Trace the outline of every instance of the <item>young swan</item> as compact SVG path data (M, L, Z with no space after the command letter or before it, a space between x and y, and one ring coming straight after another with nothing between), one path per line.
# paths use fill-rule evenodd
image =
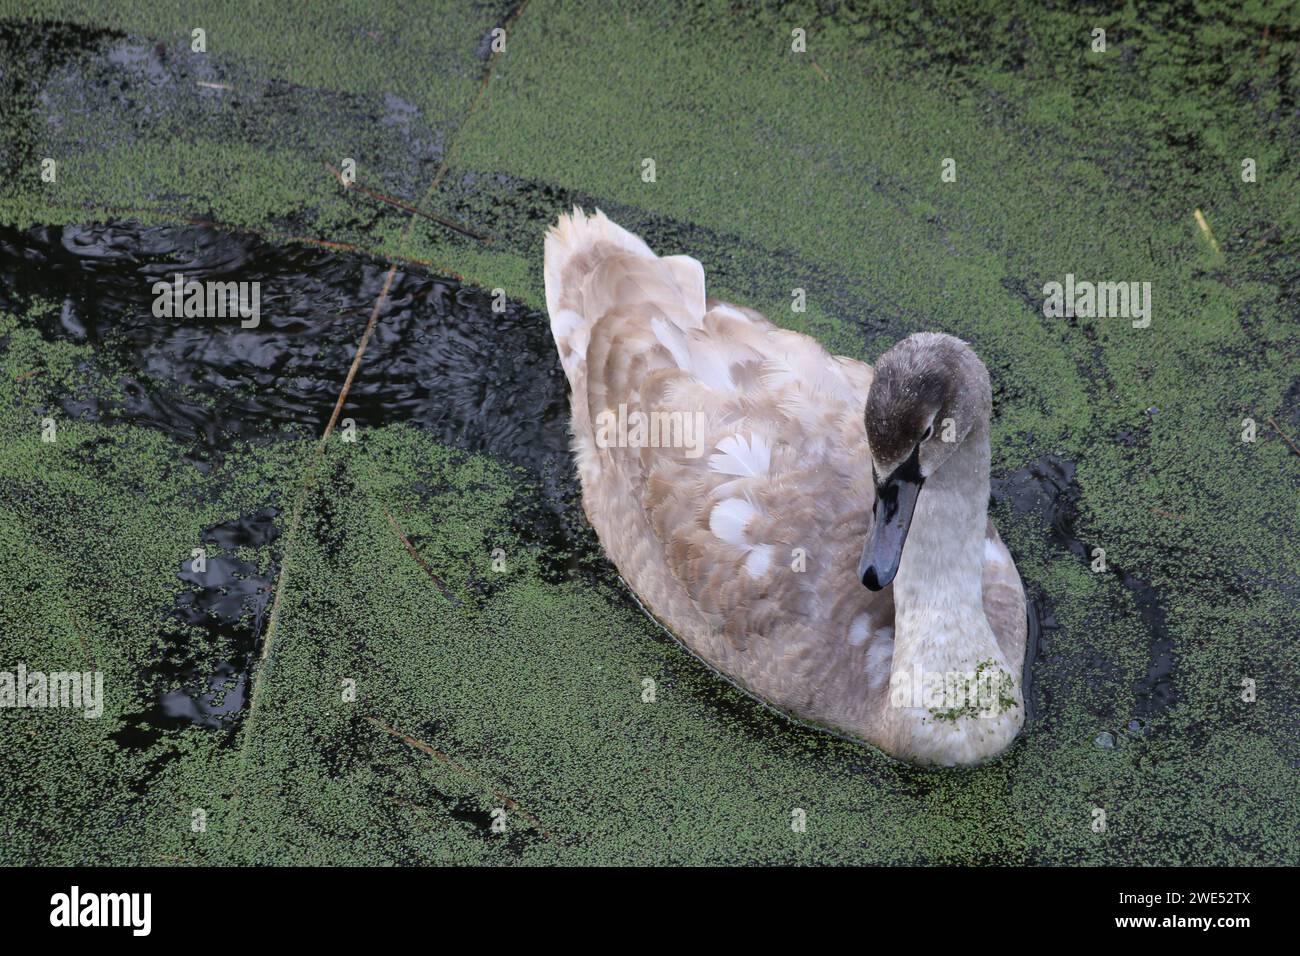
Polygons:
M748 691L788 713L873 744L902 760L945 765L976 763L1004 750L1023 723L1020 679L1026 629L1023 589L1009 554L988 520L990 387L984 366L965 343L946 335L916 334L885 352L877 367L827 353L814 339L776 327L754 311L706 299L703 268L690 256L657 257L642 241L602 216L573 211L547 233L544 280L552 329L571 392L573 443L587 515L609 557L645 607L694 653Z

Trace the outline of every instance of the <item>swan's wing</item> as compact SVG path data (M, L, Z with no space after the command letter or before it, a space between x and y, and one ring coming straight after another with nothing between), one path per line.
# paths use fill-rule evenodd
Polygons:
M1015 663L1022 661L1026 646L1027 632L1026 600L1022 582L1009 552L990 519L987 525L985 544L985 558L982 577L983 602L985 615L1007 661Z

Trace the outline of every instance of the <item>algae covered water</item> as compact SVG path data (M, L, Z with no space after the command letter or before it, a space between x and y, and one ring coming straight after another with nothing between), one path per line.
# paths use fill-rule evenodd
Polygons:
M1300 375L1297 371L1295 32L1262 7L1204 4L1202 30L1174 3L1114 14L1107 53L1090 52L1094 12L1031 7L878 24L860 10L699 4L675 17L623 4L453 5L415 21L388 7L302 19L274 9L207 11L205 51L192 50L191 23L168 5L56 2L40 18L0 3L0 538L0 632L6 661L104 674L105 716L94 721L27 709L0 713L0 860L6 863L1294 863L1298 749ZM692 254L704 264L710 291L868 362L910 331L940 328L973 342L994 380L992 516L1016 559L1031 602L1027 730L1003 760L965 771L919 771L773 714L702 667L643 616L604 558L583 516L567 447L567 398L541 298L543 230L573 203L601 208L664 254ZM1151 283L1150 324L1044 313L1043 288L1070 275ZM258 283L258 322L157 314L155 285L180 275L196 281ZM790 16L808 19L807 55L789 50ZM345 159L365 191L339 185Z

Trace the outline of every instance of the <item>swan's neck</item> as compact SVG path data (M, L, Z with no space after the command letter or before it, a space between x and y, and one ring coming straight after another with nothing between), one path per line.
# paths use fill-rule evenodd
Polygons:
M964 620L976 615L982 622L982 575L988 504L990 450L987 425L978 425L950 458L926 480L918 499L894 584L897 619L918 615L953 614Z
M987 424L980 424L922 488L894 583L895 627L887 724L897 752L921 761L947 764L977 760L1001 750L1014 736L1023 718L1018 676L1011 671L985 616L981 592L986 532L990 453Z

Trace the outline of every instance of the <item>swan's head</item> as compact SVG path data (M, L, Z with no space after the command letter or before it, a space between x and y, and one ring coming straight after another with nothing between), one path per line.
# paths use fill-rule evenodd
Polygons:
M875 485L875 501L872 528L859 565L859 576L865 586L874 591L889 585L898 570L911 519L925 480L939 471L978 425L987 425L991 409L991 386L984 364L964 341L945 334L917 333L897 343L879 358L867 400L865 419Z

